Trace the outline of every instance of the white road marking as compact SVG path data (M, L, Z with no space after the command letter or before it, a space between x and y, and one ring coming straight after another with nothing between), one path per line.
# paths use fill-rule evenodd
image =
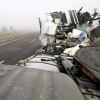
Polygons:
M10 43L14 41L15 41L28 37L27 35L26 37L24 37L17 39L11 41L1 44L0 45L0 46L6 44Z
M36 39L35 39L30 42L30 43L34 42Z
M4 60L0 62L0 64L1 64L5 61Z

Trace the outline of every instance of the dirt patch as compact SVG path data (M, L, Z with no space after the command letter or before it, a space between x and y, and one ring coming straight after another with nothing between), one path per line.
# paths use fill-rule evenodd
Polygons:
M0 32L0 38L4 38L13 36L25 34L30 33L32 32L27 31L25 32Z

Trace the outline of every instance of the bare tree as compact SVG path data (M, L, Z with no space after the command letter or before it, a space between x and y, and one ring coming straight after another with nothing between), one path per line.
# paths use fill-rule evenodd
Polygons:
M14 31L14 30L13 26L11 26L8 28L12 31Z
M2 25L1 31L4 31L2 32L7 31L8 31L7 27L3 26Z

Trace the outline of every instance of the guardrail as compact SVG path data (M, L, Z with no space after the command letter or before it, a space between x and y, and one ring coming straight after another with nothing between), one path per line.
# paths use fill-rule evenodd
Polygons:
M28 33L26 34L17 35L13 36L4 38L0 38L0 44L14 40L20 38L28 36L34 34L32 33Z

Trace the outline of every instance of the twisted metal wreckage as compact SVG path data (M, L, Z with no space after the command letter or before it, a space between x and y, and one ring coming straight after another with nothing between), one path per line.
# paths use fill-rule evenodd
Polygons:
M50 13L43 15L40 19L39 17L40 27L40 37L41 45L44 46L37 51L37 52L31 60L27 59L23 60L24 61L19 61L18 66L11 66L1 65L0 70L2 70L4 73L0 79L0 88L1 86L0 95L0 100L20 100L24 99L27 100L100 100L100 29L98 13L95 11L93 15L91 16L89 12L87 12L81 13L82 8L77 12L74 10L68 11L64 13L62 12L58 12ZM97 19L98 25L97 27L93 26L93 21ZM21 66L25 66L26 67L21 67Z

